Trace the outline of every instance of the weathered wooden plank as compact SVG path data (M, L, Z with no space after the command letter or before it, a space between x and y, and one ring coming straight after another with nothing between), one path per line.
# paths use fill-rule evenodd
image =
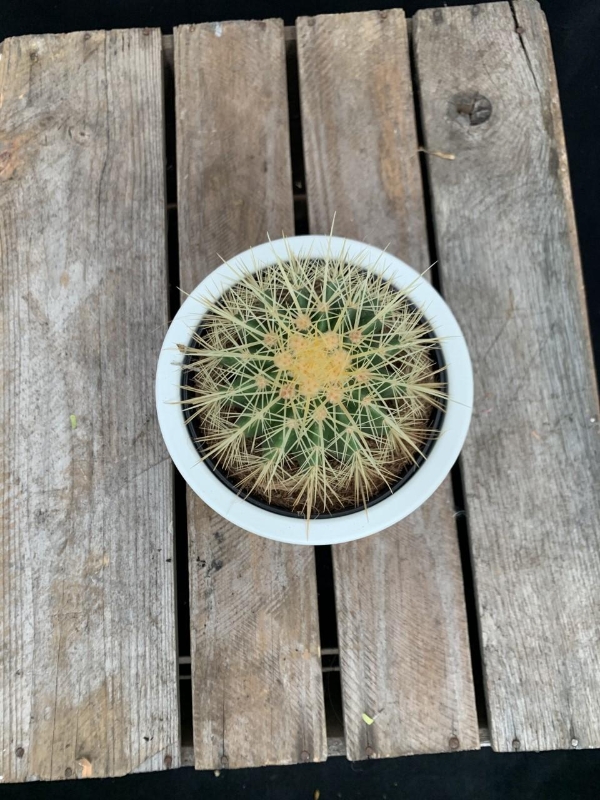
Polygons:
M167 318L160 32L135 30L24 37L5 41L0 66L0 270L2 293L0 457L2 461L0 664L0 775L7 781L114 775L179 765L179 746L172 550L171 468L155 420L153 383L156 358Z
M600 570L600 524L598 408L583 300L583 290L557 89L546 22L537 2L514 2L422 11L416 16L414 36L427 148L452 154L455 160L429 157L437 239L445 291L465 330L476 368L476 414L462 458L479 609L492 746L497 750L534 750L600 746L600 610L597 599Z
M188 508L195 758L197 768L236 767L326 759L326 746L319 645L314 550L267 541L233 527L189 492ZM219 262L217 253L227 258L282 231L294 232L286 94L283 26L279 20L260 22L232 22L181 27L175 30L179 227L182 288L189 292Z
M453 513L451 488L448 480L422 510L385 532L368 539L333 547L347 755L352 759L474 748L479 747L460 562ZM417 268L425 269L429 262L404 13L398 10L299 19L297 26L305 158L310 227L314 233L328 232L335 211L337 233L385 247ZM376 720L370 727L362 720L363 711Z

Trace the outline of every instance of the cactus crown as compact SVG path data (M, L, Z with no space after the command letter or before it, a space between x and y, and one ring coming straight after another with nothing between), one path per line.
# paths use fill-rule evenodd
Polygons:
M188 421L194 419L200 452L211 459L240 490L307 516L360 506L397 481L398 475L417 458L425 441L433 434L430 422L433 408L443 406L446 395L432 351L439 344L423 315L408 299L409 288L399 291L362 259L348 263L344 253L332 258L288 253L288 258L252 272L246 268L237 268L238 282L216 300L202 298L208 309L190 344L180 346L190 373L184 404Z

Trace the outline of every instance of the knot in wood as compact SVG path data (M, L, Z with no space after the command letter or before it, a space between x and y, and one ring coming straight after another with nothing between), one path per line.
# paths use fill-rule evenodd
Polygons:
M365 749L365 753L367 757L368 758L372 758L375 754L375 750L371 746L367 746Z
M492 105L488 98L478 93L462 93L455 95L451 103L451 116L456 119L471 126L479 125L487 121L491 117L492 111Z
M460 742L458 737L454 735L449 738L449 746L451 750L458 750L460 745Z
M300 758L301 762L308 762L310 759L310 755L308 751L307 750L303 750L300 754Z
M78 144L82 145L86 145L90 143L92 138L92 131L85 126L79 125L69 127L68 134L71 139Z
M25 752L24 747L20 746L16 748L15 753L16 757L19 758L23 758Z

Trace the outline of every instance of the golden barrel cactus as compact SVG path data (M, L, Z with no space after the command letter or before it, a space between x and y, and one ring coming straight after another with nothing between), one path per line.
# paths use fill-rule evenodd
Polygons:
M410 286L400 290L364 260L348 262L343 252L335 257L312 258L309 252L300 256L289 251L287 258L257 269L237 268L238 282L218 298L201 298L208 309L190 343L180 345L186 356L187 385L183 400L187 421L193 424L202 457L210 459L240 491L307 517L363 506L398 480L399 474L418 459L425 443L435 434L431 424L433 410L444 406L446 394L436 353L440 345L424 315L409 300Z

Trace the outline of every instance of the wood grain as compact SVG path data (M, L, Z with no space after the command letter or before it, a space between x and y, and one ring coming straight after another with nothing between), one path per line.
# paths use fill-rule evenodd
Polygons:
M476 402L471 434L462 453L483 648L485 677L492 745L497 751L600 747L600 672L598 582L600 571L600 455L597 404L557 88L546 21L537 3L526 1L441 9L419 12L415 18L414 37L427 149L454 154L454 161L429 157L437 240L445 292L463 327L471 349L476 374ZM491 116L486 117L484 97L491 105Z
M405 521L371 538L333 547L347 756L352 760L479 747L461 571L450 484L447 480L426 505ZM336 233L385 247L418 269L425 269L429 262L404 13L400 10L300 18L297 27L306 176L311 233L327 233L336 213ZM363 712L376 720L370 727L362 719Z
M188 492L188 511L195 758L196 768L238 767L326 759L326 745L318 625L314 549L267 541L232 526ZM283 26L280 20L261 22L233 22L180 27L175 30L179 228L182 288L189 292L219 263L217 253L227 258L265 240L268 232L275 238L294 231L286 94Z
M179 765L179 747L173 565L171 470L154 415L154 367L167 319L160 32L134 30L25 37L5 41L0 66L0 271L2 291L0 458L1 462L0 773L5 781L115 775Z

